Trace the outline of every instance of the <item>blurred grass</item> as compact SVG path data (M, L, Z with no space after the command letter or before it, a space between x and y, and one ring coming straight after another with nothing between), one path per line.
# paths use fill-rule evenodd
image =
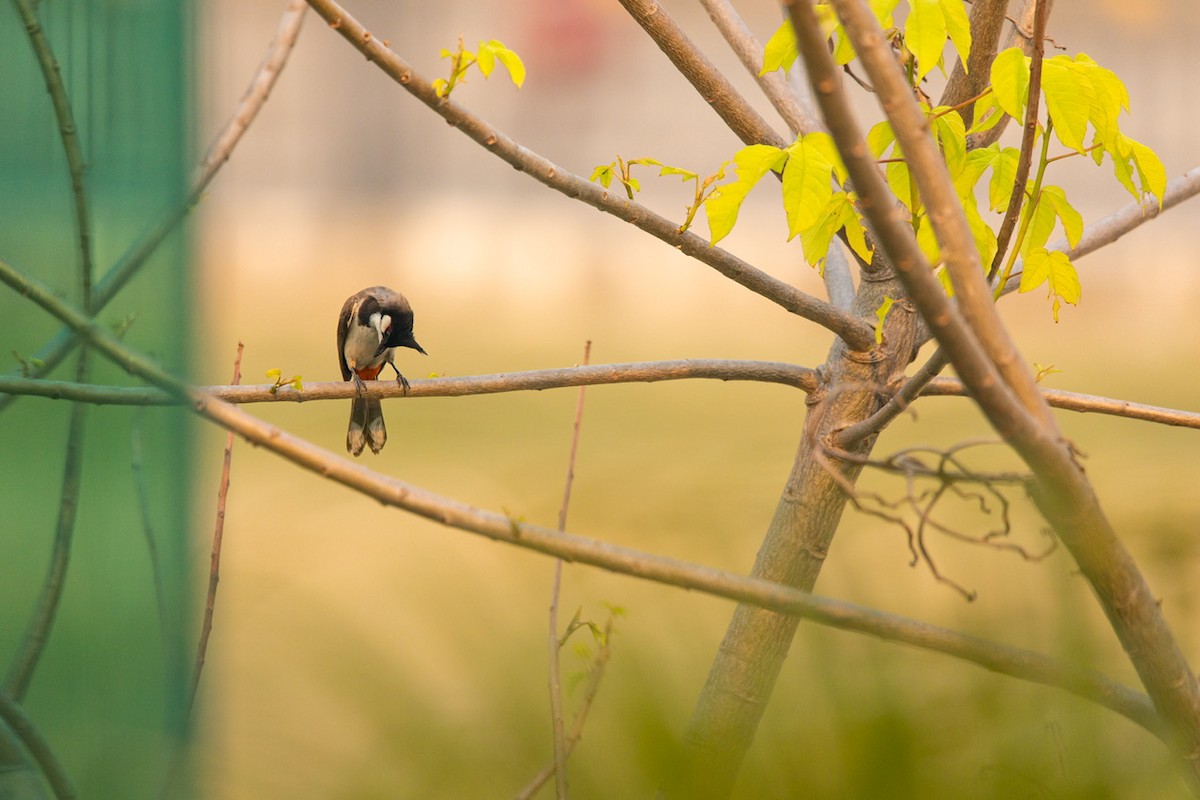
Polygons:
M221 593L202 698L207 708L198 767L213 798L509 797L551 757L543 634L552 564L547 560L379 507L251 448L239 447L234 458ZM273 365L318 381L334 376L333 322L342 298L363 286L383 281L406 293L416 309L416 334L431 356L402 353L401 368L411 377L497 372L576 363L585 339L593 339L593 362L716 355L820 363L828 337L652 243L615 239L603 257L587 256L565 235L537 251L484 225L477 233L498 263L519 263L516 276L468 261L469 245L438 238L419 222L381 253L363 245L383 224L362 213L325 219L333 235L275 261L243 241L241 258L231 257L229 241L204 241L202 382L226 382L235 339L246 341L246 382ZM942 657L804 624L743 771L737 797L1182 797L1169 758L1155 740L1125 720L1066 695L991 674ZM787 472L803 418L803 395L785 387L693 382L589 388L569 526L571 531L728 569L748 570ZM973 604L910 562L903 532L848 511L817 591L1103 667L1124 681L1135 681L1082 580L1061 550L1040 563L931 536L930 547L944 573L980 594ZM570 770L579 797L647 797L656 789L732 612L729 603L571 565L562 606L602 620L604 602L625 606L608 672ZM574 390L388 403L389 445L369 466L461 500L552 526L560 497L575 399ZM1060 415L1127 542L1143 565L1188 653L1196 654L1197 509L1189 493L1196 433L1092 416ZM1085 306L1055 328L1040 298L1014 298L1006 311L1030 358L1064 368L1049 384L1187 406L1192 389L1164 376L1196 347L1180 336L1145 360L1145 342L1109 326L1129 292L1093 285ZM895 424L877 447L881 455L917 442L945 446L992 433L964 399L929 399ZM253 412L340 452L347 410L339 403L256 407ZM209 531L222 435L201 429L196 475L199 539ZM1017 497L1014 536L1033 549L1045 541L1037 516ZM862 487L896 493L896 482L869 475ZM560 234L578 223L545 215Z

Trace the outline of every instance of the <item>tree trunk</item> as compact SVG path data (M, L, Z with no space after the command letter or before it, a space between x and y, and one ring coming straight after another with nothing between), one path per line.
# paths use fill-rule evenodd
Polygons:
M848 499L833 471L852 486L861 470L822 453L822 444L834 432L869 416L880 406L885 386L911 362L917 324L910 305L897 301L886 319L884 344L867 352L853 352L840 340L835 341L822 372L822 386L809 396L804 434L790 474L751 575L811 592L817 579ZM738 605L709 673L685 735L683 757L667 780L666 796L682 798L716 798L729 796L791 644L799 619L751 606ZM855 299L855 313L871 320L885 297L903 298L903 291L889 270L865 275ZM869 454L876 437L869 437L854 450L859 454Z

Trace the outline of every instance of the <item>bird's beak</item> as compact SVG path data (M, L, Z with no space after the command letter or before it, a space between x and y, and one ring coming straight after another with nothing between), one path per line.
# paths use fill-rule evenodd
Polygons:
M402 343L403 346L407 346L420 352L425 355L428 355L426 351L419 344L413 337L409 337L408 341Z

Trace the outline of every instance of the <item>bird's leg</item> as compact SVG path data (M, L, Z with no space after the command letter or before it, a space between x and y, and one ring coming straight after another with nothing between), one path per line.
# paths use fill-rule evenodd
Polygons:
M397 383L401 384L406 395L410 392L411 387L409 382L399 371L395 364L390 361L386 363L395 371Z

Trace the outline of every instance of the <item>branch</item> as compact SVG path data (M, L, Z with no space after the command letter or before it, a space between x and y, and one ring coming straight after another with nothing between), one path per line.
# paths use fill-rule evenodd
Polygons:
M6 693L0 691L0 716L8 726L21 740L38 765L58 800L69 800L77 796L68 776L48 743L21 706Z
M816 370L784 363L703 359L676 361L646 362L549 369L504 374L411 380L408 393L391 381L365 382L367 396L385 399L464 396L584 386L699 379L777 383L810 392L817 388ZM103 405L173 406L183 402L172 394L156 388L107 386L66 382L0 377L0 392ZM1099 396L1044 388L1041 393L1052 407L1081 412L1091 412L1200 430L1200 413ZM352 399L356 393L352 383L338 382L306 383L303 393L284 388L272 393L270 384L200 386L193 389L233 404L291 402L295 403ZM910 387L923 386L922 396L966 396L970 394L959 379L929 377L930 382L916 380L933 366L932 359L907 381L894 398L899 407L893 416L903 411L914 398L907 395ZM844 429L834 446L849 450L844 440L859 439L856 426Z
M522 522L505 515L476 508L369 469L254 418L237 407L188 388L115 338L108 330L55 296L52 291L0 261L0 282L4 282L71 327L118 366L176 396L189 399L198 414L301 467L380 502L458 529L569 561L577 561L622 574L718 596L824 624L947 654L1003 674L1064 689L1120 713L1158 736L1162 733L1158 719L1146 698L1092 670L1073 668L1042 654L1003 645L895 615L821 597L789 587Z
M791 144L778 135L727 79L690 40L666 10L653 0L619 0L624 8L652 39L681 73L745 145L761 143L783 148Z
M754 36L739 14L727 0L700 0L713 22L745 67L756 80L766 97L788 126L793 136L823 129L822 123L802 101L780 70L761 75L764 47Z
M32 47L39 63L53 107L66 159L72 192L78 249L78 263L81 307L86 310L92 308L92 270L91 233L85 177L86 163L79 140L78 133L66 87L63 82L59 65L36 15L32 0L13 0L25 27Z
M838 15L875 86L927 206L950 271L958 304L970 311L973 329L978 331L989 358L1018 393L1025 413L1012 416L1008 393L992 396L998 376L990 374L992 363L978 363L964 352L951 350L958 337L949 335L944 323L956 316L939 317L949 306L928 291L938 285L925 264L916 269L899 267L900 278L989 420L1029 466L1037 478L1034 500L1087 578L1123 648L1171 731L1168 743L1195 789L1200 792L1200 686L1136 563L1121 544L1088 479L1062 436L1027 367L1020 359L996 314L962 211L924 117L911 96L869 8L863 0L833 0ZM801 0L802 14L792 7L795 25L817 27L810 0ZM850 139L834 134L849 168L854 148L863 146L860 136ZM804 55L833 66L826 50Z
M91 308L98 314L141 269L167 237L195 206L221 166L229 159L234 148L265 102L295 43L307 5L301 0L289 0L263 62L230 120L210 146L198 170L195 181L187 197L137 242L95 283ZM50 373L77 345L78 339L69 328L63 328L27 360L36 364L28 373L33 377L40 377ZM0 394L0 412L17 398Z
M959 106L982 93L989 83L991 66L998 48L999 36L1004 24L1009 0L976 0L972 5L970 20L971 45L965 70L961 60L957 61L938 105L954 107ZM961 114L968 130L974 121L974 103L970 103L961 109Z
M197 647L187 708L189 719L193 710L203 668L206 662L207 649L214 617L216 596L220 577L220 564L227 496L230 482L230 473L234 435L231 430L227 436L217 494L217 510L210 556L210 568L200 635ZM233 371L233 386L239 384L241 375L241 362L244 346L240 341L237 347Z
M564 725L559 657L561 648L558 626L558 614L563 564L562 559L556 559L553 580L548 629L549 685L554 740L553 755L557 799L564 800L567 796L567 775L566 764L569 753ZM584 405L586 387L580 387L578 394L562 500L558 520L558 532L565 532L571 493ZM585 343L582 364L587 365L590 356L591 340Z
M825 327L860 352L874 347L874 332L869 324L764 272L690 232L679 232L679 225L630 200L620 192L612 192L575 174L524 147L450 98L438 97L431 84L419 75L378 37L371 34L333 0L309 0L310 6L356 49L402 87L453 126L513 167L556 191L628 222L714 269L732 280L797 315Z
M1022 208L1025 204L1026 190L1038 126L1038 114L1044 49L1042 39L1044 35L1048 8L1046 0L1034 1L1034 35L1029 69L1030 74L1028 95L1018 161L1008 204L997 235L997 249L987 273L987 280L990 285L999 273Z
M968 325L1009 390L1014 393L1033 423L1053 432L1053 419L1037 392L1036 382L1011 340L998 315L964 211L926 117L917 102L873 13L863 0L836 0L833 4L886 113L937 236L944 262L954 287L956 303ZM953 364L960 368L960 358L951 358ZM969 385L975 384L964 374Z
M693 359L556 368L523 372L410 381L410 391L392 381L369 381L365 383L367 396L383 399L406 397L450 397L604 384L657 382L672 380L705 379L778 383L811 392L818 384L816 370L786 363L711 359ZM0 391L106 405L175 405L181 403L176 395L156 388L88 385L68 382L0 377ZM196 389L230 403L297 402L354 398L357 390L352 382L336 381L305 384L302 393L283 387L272 393L270 384L202 387Z
M23 701L36 668L48 642L65 585L80 497L84 439L88 407L77 403L71 408L60 498L50 564L26 632L6 678L4 690L17 702ZM55 57L30 0L14 0L41 68L57 121L71 184L78 250L78 280L81 307L86 314L92 307L92 275L91 230L85 176L86 166L69 98ZM88 350L85 346L79 353L75 375L76 383L89 383L90 361Z
M896 201L871 156L809 0L790 0L788 7L814 94L860 198L861 206L874 234L933 333L956 365L960 376L972 386L975 400L989 412L1002 436L1006 430L1028 422L1028 416L1004 384L955 304L950 301L917 244L905 211Z

